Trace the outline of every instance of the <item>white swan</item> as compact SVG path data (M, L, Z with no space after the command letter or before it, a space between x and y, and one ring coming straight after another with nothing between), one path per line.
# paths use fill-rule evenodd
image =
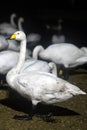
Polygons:
M61 66L58 71L59 71L58 75L60 76L58 77L62 77L67 80L69 76L69 74L68 69L76 67L84 64L87 63L86 47L84 50L86 51L84 51L73 44L67 43L61 43L59 44L54 44L49 46L45 49L40 45L36 46L33 51L33 57L37 59L38 57L38 56L42 59L46 60L51 61L57 64L62 64L63 66L63 67Z
M33 51L33 57L37 59L38 55L41 59L48 60L55 62L57 64L63 64L66 68L70 68L75 67L78 65L82 65L82 64L87 63L87 57L84 52L85 51L83 51L79 48L74 45L74 44L65 43L62 43L58 44L54 44L49 46L45 49L40 45L36 46ZM82 59L82 63L81 61ZM84 63L83 62L84 59Z
M43 102L41 103L51 104L64 101L74 96L74 95L85 94L86 94L85 92L80 89L76 86L71 84L68 82L55 76L55 75L45 72L35 71L31 71L28 73L20 73L20 72L25 60L26 46L26 37L25 33L21 31L18 31L11 35L10 39L15 39L21 41L20 52L19 60L16 66L8 72L6 76L6 80L9 86L10 87L16 91L24 97L32 101L33 109L38 103ZM31 119L33 115L33 113L31 113L31 117L28 116L28 119ZM21 118L17 116L14 118L20 119L22 119Z
M14 21L15 17L16 19L16 14L14 13L12 13L10 17L10 23L8 23L4 22L0 24L0 30L5 29L11 26L16 27L16 25Z
M27 35L27 41L30 42L37 42L41 40L41 35L37 33L31 33Z

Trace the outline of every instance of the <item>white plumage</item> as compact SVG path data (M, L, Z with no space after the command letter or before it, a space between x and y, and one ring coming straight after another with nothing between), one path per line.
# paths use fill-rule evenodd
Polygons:
M20 72L25 60L26 46L26 37L25 33L21 31L17 31L9 38L11 39L15 39L21 41L20 53L19 60L16 66L7 73L6 78L7 82L11 88L15 90L24 97L28 98L27 99L32 101L33 106L35 106L40 102L48 104L52 103L56 103L59 102L64 101L74 96L74 95L85 94L86 94L85 92L80 89L76 86L64 80L59 78L52 74L45 72L35 71L31 71L28 73L20 73Z

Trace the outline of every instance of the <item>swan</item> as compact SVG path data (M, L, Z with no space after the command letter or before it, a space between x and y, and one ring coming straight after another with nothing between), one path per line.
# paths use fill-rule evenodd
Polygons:
M35 71L31 71L28 73L20 73L22 67L25 61L26 45L26 34L22 31L18 31L11 35L10 39L13 40L13 39L21 41L20 42L20 53L19 60L16 66L14 67L9 71L8 72L6 76L6 80L10 88L11 88L16 91L24 97L28 99L29 100L31 100L32 104L32 110L33 110L29 116L27 117L24 116L22 117L16 115L14 118L17 119L32 119L32 118L34 114L34 110L38 103L52 104L55 103L61 102L69 99L75 95L83 94L87 94L86 93L76 86L60 78L59 78L53 74L47 72Z
M52 31L56 31L57 32L53 34L51 38L51 40L52 44L59 43L64 43L65 41L65 37L62 33L61 35L62 29L62 25L60 24L64 21L60 18L58 21L58 26L55 26L51 27L48 25L46 25L46 28L52 30Z
M16 14L14 12L11 16L11 23L1 23L0 26L0 34L5 34L3 35L12 34L10 33L17 31L15 30L16 28L16 24L14 23L14 19L16 16Z
M18 25L16 27L11 25L3 27L0 28L0 33L5 36L11 35L13 33L18 30L22 30L23 32L22 23L24 22L24 18L22 17L21 16L18 20Z
M64 65L65 68L72 68L77 66L82 65L86 63L87 63L87 55L85 55L84 51L73 44L69 43L61 43L59 44L54 44L50 45L45 49L44 50L43 46L39 45L34 48L33 53L33 57L37 59L38 57L38 56L42 59L52 61L57 64L61 64Z
M53 44L58 43L64 43L65 41L65 37L62 33L61 35L62 27L62 25L61 24L63 20L61 19L59 19L58 22L58 26L53 28L53 29L58 31L58 34L55 34L53 35L51 40Z
M30 42L39 42L41 39L41 35L37 33L31 33L27 35L27 41Z
M16 14L14 13L12 13L10 17L10 23L6 23L6 22L0 24L0 30L5 29L11 26L16 27L16 23L15 25L14 19L16 18Z

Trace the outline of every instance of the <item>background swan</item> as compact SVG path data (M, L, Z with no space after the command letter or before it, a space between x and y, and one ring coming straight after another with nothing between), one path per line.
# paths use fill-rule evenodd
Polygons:
M31 33L27 35L27 41L30 42L37 42L41 40L41 35L37 33Z
M11 26L14 27L16 27L15 21L14 21L16 17L16 14L14 12L12 15L11 13L10 19L10 23L4 22L0 24L0 30L6 29Z
M49 46L45 49L40 45L35 47L33 51L33 57L37 59L38 57L38 56L42 59L50 61L52 61L57 64L61 64L64 65L63 70L68 71L64 69L67 68L72 68L76 67L80 65L82 65L86 63L87 63L87 57L86 53L76 46L72 44L66 43L61 43L59 44L54 44ZM68 74L66 71L64 76L66 80L67 79L69 75Z
M73 85L66 81L55 76L55 75L45 72L35 71L31 71L28 73L20 73L20 72L25 60L26 46L26 37L25 33L21 31L18 31L11 35L10 39L15 39L21 41L20 52L19 60L16 66L7 73L6 78L8 85L9 83L9 87L10 87L16 91L24 97L32 101L33 109L34 109L37 104L41 102L43 103L50 104L64 101L74 96L74 95L85 94L87 94L76 86L74 85ZM32 119L33 114L32 112L30 118L28 115L28 119ZM15 119L21 119L21 117L16 116ZM27 119L26 117L25 119Z
M16 16L16 14L12 14L11 17L11 23L4 23L0 24L0 34L7 35L7 34L11 34L13 32L17 31L16 28L17 27L14 21L14 19Z
M23 31L24 31L22 24L24 23L24 18L22 17L21 16L18 20L18 30Z
M57 27L53 27L53 30L57 31L56 34L53 34L51 40L51 41L53 44L58 43L64 43L65 41L65 37L62 33L62 24L60 24L64 21L61 19L59 19L58 22L58 26Z
M22 30L23 32L23 28L22 25L24 21L24 18L22 17L21 16L18 20L18 25L14 26L10 24L9 25L5 24L6 25L1 25L0 31L0 35L1 34L5 36L11 35L13 33L18 30Z

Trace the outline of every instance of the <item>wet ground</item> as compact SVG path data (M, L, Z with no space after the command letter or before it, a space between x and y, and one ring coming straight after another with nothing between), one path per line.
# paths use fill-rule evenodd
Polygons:
M87 95L80 95L73 97L73 98L61 103L59 103L49 106L45 106L41 105L37 108L36 112L37 116L39 114L45 114L49 112L52 112L53 114L52 118L49 120L43 120L42 118L35 116L34 115L33 119L28 121L16 120L13 117L16 115L26 115L30 112L31 108L31 103L28 102L24 99L18 95L13 93L12 91L7 88L9 87L4 84L4 86L1 85L0 88L0 130L42 130L40 129L45 130L87 130ZM87 70L83 69L79 69L72 74L71 74L68 80L70 82L76 85L84 91L87 92Z

